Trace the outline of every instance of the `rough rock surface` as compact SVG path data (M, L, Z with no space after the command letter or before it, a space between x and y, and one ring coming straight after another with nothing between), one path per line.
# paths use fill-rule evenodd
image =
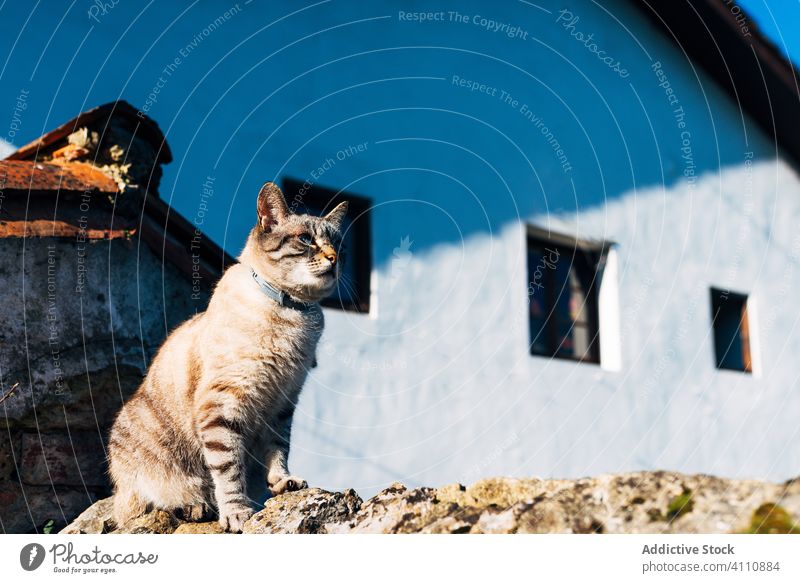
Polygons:
M753 532L800 533L800 479L778 484L747 480L730 480L701 475L692 476L668 472L640 472L574 480L554 480L495 478L481 480L468 487L456 484L438 488L408 488L396 483L363 503L354 491L330 492L315 488L285 494L271 499L246 524L244 533L732 533ZM186 523L163 511L152 512L117 529L111 518L110 498L96 502L61 533L220 533L217 522Z
M346 521L358 511L362 504L361 498L351 489L344 492L329 492L316 488L310 488L300 491L290 492L267 501L263 510L254 515L245 525L244 532L261 534L270 533L292 533L309 534L326 533L327 529Z

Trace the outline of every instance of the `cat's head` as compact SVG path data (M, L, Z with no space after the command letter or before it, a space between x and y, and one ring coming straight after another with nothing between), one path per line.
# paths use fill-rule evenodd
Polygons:
M257 223L251 234L248 244L257 271L271 283L300 301L309 302L318 301L331 293L336 287L341 270L341 245L342 239L341 226L347 211L347 202L342 202L326 215L321 217L291 212L280 189L274 183L268 182L261 188L257 200Z

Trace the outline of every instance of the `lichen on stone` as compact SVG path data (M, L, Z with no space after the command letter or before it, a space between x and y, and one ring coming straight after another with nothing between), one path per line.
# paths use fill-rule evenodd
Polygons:
M693 495L692 491L688 489L684 489L683 493L671 499L668 505L666 513L666 520L673 521L692 511L694 507Z
M753 513L749 527L745 532L748 534L800 534L800 523L796 522L788 511L779 505L771 502L762 504Z

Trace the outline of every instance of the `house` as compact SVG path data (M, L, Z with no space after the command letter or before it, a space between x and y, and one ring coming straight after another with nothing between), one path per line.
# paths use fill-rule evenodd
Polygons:
M174 211L158 195L161 165L171 161L171 153L158 126L121 100L89 110L0 161L0 279L3 291L0 364L2 427L0 438L0 524L4 532L42 531L49 522L57 529L98 498L110 493L105 462L105 440L115 412L140 383L148 363L170 329L205 307L211 287L231 259L192 224Z
M303 44L302 62L320 65L296 82L318 90L300 98L290 75L292 53L258 70L289 84L263 102L245 100L249 124L281 129L252 149L256 164L283 178L287 195L323 208L333 198L354 197L366 211L351 215L350 252L372 268L352 274L344 296L360 300L330 307L318 363L301 397L293 432L292 469L313 483L332 489L352 487L369 494L397 479L412 485L437 485L494 475L572 477L624 471L661 469L783 480L797 475L800 457L795 419L800 410L796 358L800 348L798 282L800 195L800 143L792 122L800 112L795 70L733 3L713 0L661 3L616 0L608 2L464 3L450 10L417 3L405 10L381 1L366 14L346 9L310 13L309 31L373 16L382 21L350 26L351 35L328 33Z
M401 9L391 2L321 4L299 12L283 3L242 5L241 15L183 60L179 74L194 83L190 106L168 104L179 88L176 73L148 113L173 112L169 142L181 145L181 169L163 177L172 187L169 202L191 219L202 207L226 220L206 221L203 229L235 256L252 224L252 197L265 178L280 182L292 209L321 212L345 198L353 202L346 226L346 281L326 303L326 331L294 417L290 467L314 485L332 490L353 487L366 496L394 481L435 486L493 475L573 477L620 471L662 469L781 480L796 476L800 461L796 420L800 405L795 354L800 350L799 285L800 140L790 121L799 118L795 70L730 1L700 0L655 4L636 0L488 3L468 0L451 9L416 1ZM106 383L116 388L117 368L139 377L148 360L139 343L154 346L170 327L203 306L192 298L191 226L155 195L159 165L170 159L161 135L134 110L123 106L122 128L145 141L132 199L110 152L96 161L74 122L37 158L35 144L21 151L30 165L76 156L92 166L92 197L132 202L129 217L99 206L93 269L97 344L97 368L111 371ZM18 259L32 238L4 238L15 252L3 252L4 273L17 283L13 360L2 362L2 388L35 386L55 383L45 319L47 244L38 250L35 294L22 296ZM211 282L230 259L203 236L202 282ZM52 177L71 183L78 211L89 169L60 162ZM184 195L186 185L211 167L210 196ZM142 99L157 81L137 71L128 90ZM148 54L159 63L173 63L180 37ZM198 6L187 27L215 21L218 6ZM20 316L36 294L37 317ZM141 15L156 29L163 12ZM75 239L59 239L77 260ZM72 233L81 214L57 228ZM65 268L74 288L78 267ZM11 229L24 234L28 217ZM32 167L22 186L38 179ZM109 272L118 292L109 295ZM92 131L104 136L100 118ZM67 329L81 332L79 318Z

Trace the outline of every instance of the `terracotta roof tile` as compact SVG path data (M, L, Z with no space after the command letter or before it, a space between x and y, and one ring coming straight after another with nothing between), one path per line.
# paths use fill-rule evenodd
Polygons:
M119 189L115 181L98 169L88 164L77 162L58 164L29 161L7 160L0 160L0 191L10 190L36 192L60 191L116 193Z

